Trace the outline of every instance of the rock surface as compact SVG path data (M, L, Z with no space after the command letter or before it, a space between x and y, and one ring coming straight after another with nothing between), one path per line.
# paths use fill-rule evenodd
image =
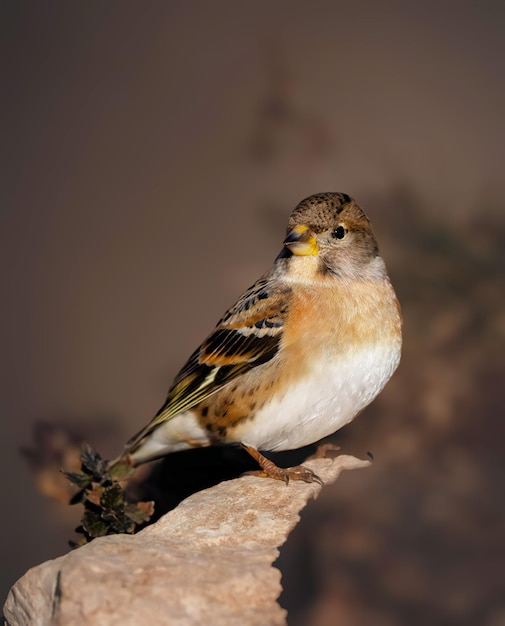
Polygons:
M192 495L154 524L135 535L117 535L100 538L79 549L30 569L11 589L3 609L9 626L87 626L146 625L161 624L231 626L236 624L251 625L281 625L286 623L286 613L277 602L281 589L281 572L272 566L278 555L278 550L300 518L299 513L311 497L317 497L321 487L317 484L291 482L288 486L278 481L243 476ZM366 467L370 462L343 455L333 459L317 459L305 462L328 484L335 481L342 470Z

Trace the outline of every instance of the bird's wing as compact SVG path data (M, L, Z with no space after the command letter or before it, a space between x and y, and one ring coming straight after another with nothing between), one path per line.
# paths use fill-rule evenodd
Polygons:
M164 404L149 424L127 443L127 449L131 450L160 424L189 409L216 392L238 376L272 359L279 349L285 320L288 310L290 288L282 286L266 277L256 282L221 319L212 333L191 356L174 380Z

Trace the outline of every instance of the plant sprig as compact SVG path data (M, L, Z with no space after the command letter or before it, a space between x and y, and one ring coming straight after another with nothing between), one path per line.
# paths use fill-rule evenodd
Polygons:
M80 489L72 498L70 504L83 503L84 511L81 520L81 525L76 528L76 532L81 536L78 541L69 541L71 547L78 547L87 543L97 537L121 533L134 534L139 527L149 521L154 511L154 502L129 502L121 482L125 482L134 473L134 468L126 461L119 461L111 465L100 456L90 445L85 443L82 447L80 459L81 463L81 469L75 471L63 473L67 479Z

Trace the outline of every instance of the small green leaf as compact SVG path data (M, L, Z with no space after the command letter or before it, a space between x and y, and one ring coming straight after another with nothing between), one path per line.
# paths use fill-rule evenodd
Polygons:
M108 471L109 476L114 480L124 480L130 476L134 473L135 469L131 464L127 463L116 463L109 468Z
M82 471L79 470L74 472L70 472L62 471L62 474L71 482L75 485L81 488L85 488L90 483L91 479L89 475Z
M148 522L154 511L154 502L140 502L136 504L127 504L124 511L126 516L131 520L137 525L144 524L142 523Z
M87 471L95 476L102 476L105 468L104 463L101 458L99 454L87 443L83 443L81 450L81 456L82 470Z
M104 509L112 511L117 511L123 508L124 504L124 491L118 483L115 483L111 486L106 488L103 493L100 499L100 504Z
M121 533L132 534L135 532L135 523L124 515L122 515L120 519L116 520L115 522L111 524L111 532L117 533Z
M107 525L102 519L99 513L90 510L86 510L82 518L82 525L84 529L88 534L88 535L93 538L107 535Z

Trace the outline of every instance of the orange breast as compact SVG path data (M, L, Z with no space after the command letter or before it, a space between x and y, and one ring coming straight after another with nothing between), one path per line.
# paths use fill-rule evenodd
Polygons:
M385 280L375 283L354 281L352 285L345 283L330 287L301 286L293 294L284 328L280 352L269 362L259 366L242 375L221 390L205 400L194 409L202 426L207 429L212 439L226 441L228 432L244 420L252 420L257 411L261 410L272 397L279 398L313 367L315 360L322 359L330 362L343 358L354 349L360 350L367 346L386 345L401 342L401 319L398 302L389 281Z

